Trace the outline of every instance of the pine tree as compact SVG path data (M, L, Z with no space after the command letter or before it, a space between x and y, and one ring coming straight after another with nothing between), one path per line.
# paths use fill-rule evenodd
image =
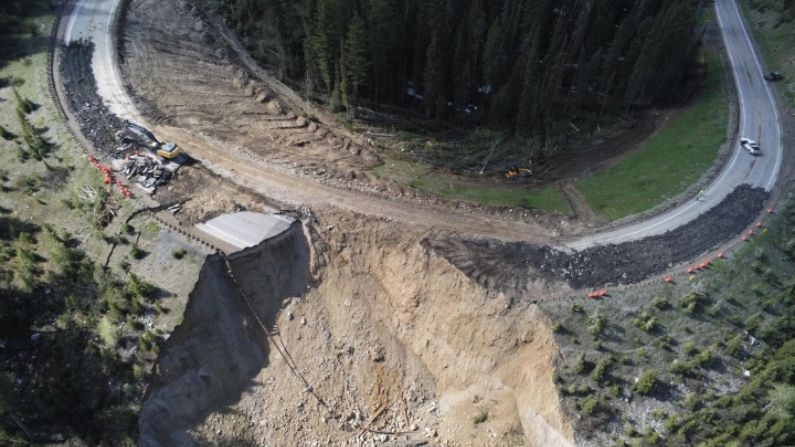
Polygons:
M370 65L367 46L367 33L363 22L359 16L355 16L351 22L349 27L345 44L345 72L354 96L358 96L360 87L367 84Z

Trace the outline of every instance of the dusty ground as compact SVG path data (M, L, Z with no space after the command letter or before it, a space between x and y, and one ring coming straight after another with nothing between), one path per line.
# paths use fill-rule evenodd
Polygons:
M718 205L695 220L675 230L635 242L593 247L580 252L566 253L550 247L517 242L502 242L493 240L453 237L449 235L435 236L425 240L424 244L446 258L485 287L496 287L508 293L520 296L529 287L535 287L538 281L563 282L574 288L596 287L607 284L632 284L664 271L679 263L695 257L717 246L747 228L760 213L768 196L764 190L744 185L739 187Z
M379 163L378 157L367 149L337 135L326 127L287 109L263 83L255 81L248 71L242 68L234 53L209 30L207 24L187 2L131 1L125 16L125 30L120 52L125 76L129 81L132 94L147 106L142 111L156 122L195 130L227 142L230 146L246 148L274 163L293 169L315 173L319 170L330 171L337 177L355 178L358 173Z
M141 420L142 445L375 445L453 445L457 446L516 445L544 446L567 445L572 432L562 414L552 379L552 358L556 349L548 323L534 304L512 305L504 294L489 292L420 244L423 234L393 223L331 213L305 219L312 224L230 260L234 276L281 347L285 346L300 375L312 386L311 394L253 319L219 257L207 260L183 322L166 345Z

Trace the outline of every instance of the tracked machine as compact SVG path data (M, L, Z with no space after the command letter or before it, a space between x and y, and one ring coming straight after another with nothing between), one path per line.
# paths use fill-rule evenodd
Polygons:
M129 121L125 121L122 130L117 133L117 140L124 146L135 146L143 148L165 159L171 160L179 156L182 152L180 148L174 143L165 143L161 142L146 128L138 124Z

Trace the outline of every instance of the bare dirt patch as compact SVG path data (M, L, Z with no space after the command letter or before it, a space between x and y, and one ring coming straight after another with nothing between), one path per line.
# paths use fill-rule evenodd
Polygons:
M226 142L229 150L243 148L272 163L301 173L351 179L379 163L378 157L366 148L336 133L310 116L299 116L285 105L269 87L255 79L238 59L235 53L211 31L210 26L188 2L136 0L129 2L121 20L123 32L120 46L123 74L128 81L131 94L139 103L139 107L153 122L187 128Z
M720 204L691 222L677 229L658 236L649 237L640 241L594 247L571 254L550 247L517 242L502 242L484 239L450 238L428 238L424 244L446 258L484 286L497 288L514 294L526 288L526 284L543 279L553 282L563 281L574 289L612 284L632 284L668 269L677 263L691 259L711 249L747 228L760 213L768 196L763 189L742 185L734 191Z

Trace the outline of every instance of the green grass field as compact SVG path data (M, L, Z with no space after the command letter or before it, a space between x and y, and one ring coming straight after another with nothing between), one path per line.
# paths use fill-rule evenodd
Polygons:
M704 88L689 108L672 119L664 128L642 144L637 150L615 166L580 181L576 185L596 212L611 220L617 219L649 209L687 189L711 166L725 137L728 112L727 88L720 58L717 54L710 53L708 59L708 73Z
M374 171L381 177L390 179L404 185L432 193L450 199L474 202L489 205L494 205L510 207L520 207L564 213L568 213L569 209L568 203L558 188L551 186L535 190L519 186L494 186L472 181L462 177L433 170L425 164L403 160L387 159L384 164Z

